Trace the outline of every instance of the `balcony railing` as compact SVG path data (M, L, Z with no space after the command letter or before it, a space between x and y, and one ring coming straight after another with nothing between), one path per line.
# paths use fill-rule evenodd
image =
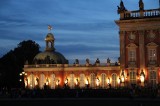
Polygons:
M88 67L92 66L93 67L98 67L96 66L101 67L107 67L111 66L109 67L115 66L119 66L119 65L114 63L110 63L110 65L109 65L106 63L102 63L98 64L42 64L28 65L24 65L24 68L48 68L61 67Z
M124 20L127 19L135 19L142 18L146 18L151 17L149 18L154 17L160 17L160 9L152 9L148 10L144 10L138 11L140 10L132 11L126 11L119 14L123 14L125 15L121 15L120 19L123 19L121 20L125 19Z

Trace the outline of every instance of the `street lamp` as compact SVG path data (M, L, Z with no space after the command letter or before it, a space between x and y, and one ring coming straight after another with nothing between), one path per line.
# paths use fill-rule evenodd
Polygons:
M20 79L19 80L21 83L21 87L24 88L24 83L25 85L24 78L26 75L27 77L27 73L23 71L23 72L20 73L19 76L20 74Z
M141 86L144 86L145 76L144 72L143 71L142 69L140 75Z

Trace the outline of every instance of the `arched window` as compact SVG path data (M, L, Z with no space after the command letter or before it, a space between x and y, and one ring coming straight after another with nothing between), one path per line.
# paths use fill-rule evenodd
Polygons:
M30 74L29 79L30 79L29 82L29 88L32 89L35 87L35 83L34 76L33 74Z
M101 84L102 88L105 88L106 86L106 75L107 74L103 73L101 75Z
M74 82L75 84L74 79L74 74L70 74L70 79L69 84L70 82L70 88L73 89L75 85Z
M42 72L42 74L40 74L40 89L44 89L45 80L45 76Z
M150 73L150 83L152 87L155 87L156 85L156 72L153 70L151 70Z
M95 75L96 74L92 73L90 75L90 87L93 88L95 87Z
M80 74L80 88L84 88L85 86L85 75L84 74Z
M111 83L112 87L114 87L115 88L117 84L117 75L118 74L114 73L112 75L112 85Z
M50 77L50 85L51 89L55 89L56 80L55 79L55 74L51 74Z

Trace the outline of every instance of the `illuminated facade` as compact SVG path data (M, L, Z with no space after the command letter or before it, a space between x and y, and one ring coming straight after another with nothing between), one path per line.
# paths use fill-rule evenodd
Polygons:
M160 9L144 10L144 4L142 0L139 0L139 10L133 11L128 11L125 7L122 0L120 3L120 6L118 6L118 12L120 15L120 19L115 21L119 27L120 49L120 60L117 64L109 62L111 61L108 59L105 64L101 64L99 59L97 58L95 64L90 64L89 59L86 59L86 64L79 64L78 58L75 60L75 64L68 64L68 60L59 52L55 51L54 44L55 39L53 33L48 33L45 39L46 44L46 48L44 52L37 54L33 60L34 64L30 65L28 64L24 65L24 72L28 74L26 76L24 79L25 83L25 87L32 89L37 88L43 89L45 85L52 89L60 88L64 87L68 87L72 89L77 88L90 88L97 89L101 88L105 89L110 87L114 88L121 87L129 87L134 84L141 86L147 86L156 87L160 82Z

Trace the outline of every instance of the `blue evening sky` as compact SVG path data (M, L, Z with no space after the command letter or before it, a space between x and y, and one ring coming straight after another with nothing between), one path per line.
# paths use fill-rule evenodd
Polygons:
M108 57L111 59L111 62L115 62L119 56L119 42L118 27L113 20L119 20L119 16L117 13L117 6L120 2L120 0L1 0L0 5L0 57L1 57L10 50L15 48L20 41L32 39L40 45L40 50L43 51L45 47L44 39L48 32L47 25L53 25L53 30L51 31L54 35L56 39L55 46L56 50L60 52L68 59L71 65L75 59L79 59L81 64L88 58L93 62L98 58L100 59L101 63L105 63ZM138 4L139 0L123 0L125 7L129 10L138 10ZM151 9L159 7L158 0L144 0L145 9Z

